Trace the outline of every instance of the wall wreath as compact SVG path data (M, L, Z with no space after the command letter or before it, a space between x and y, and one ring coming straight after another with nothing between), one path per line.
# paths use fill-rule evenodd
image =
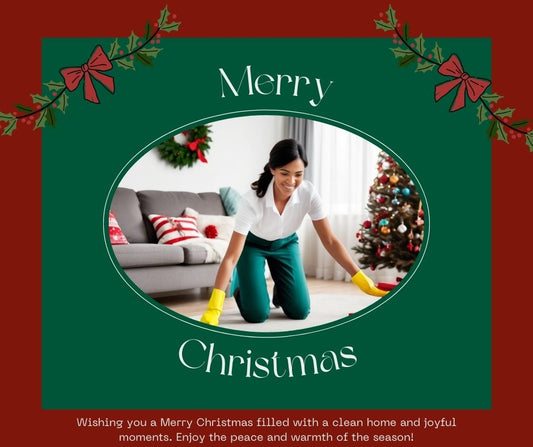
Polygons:
M191 128L160 143L157 147L162 158L171 164L176 168L191 167L199 160L204 163L208 163L205 154L210 148L209 144L212 140L209 135L211 132L208 125L203 125L197 127Z

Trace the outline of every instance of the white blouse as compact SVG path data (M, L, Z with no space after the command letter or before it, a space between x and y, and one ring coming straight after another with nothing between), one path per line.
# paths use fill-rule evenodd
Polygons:
M250 231L257 237L271 241L288 237L298 230L304 218L308 213L312 220L321 220L327 216L323 206L322 201L313 184L305 180L293 192L281 216L275 204L273 189L274 179L269 185L264 197L258 198L255 190L251 190L244 194L241 200L236 217L234 231L247 236Z

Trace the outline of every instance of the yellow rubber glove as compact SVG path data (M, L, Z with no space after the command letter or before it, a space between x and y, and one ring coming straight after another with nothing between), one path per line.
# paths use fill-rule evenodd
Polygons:
M214 288L211 295L208 305L207 309L201 318L200 321L209 325L218 326L219 322L219 318L222 313L222 309L225 296L225 292L219 289Z
M388 291L384 291L376 287L373 281L369 278L360 270L351 278L352 283L358 287L364 292L368 294L373 296L382 297L388 293Z

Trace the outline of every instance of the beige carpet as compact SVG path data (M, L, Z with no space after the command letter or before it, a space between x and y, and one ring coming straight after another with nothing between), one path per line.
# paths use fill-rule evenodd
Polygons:
M293 320L286 317L281 308L277 308L271 307L271 312L268 320L262 323L249 323L244 320L237 309L233 309L225 310L219 320L219 327L241 331L254 332L279 332L292 331L314 327L337 321L363 309L369 306L378 300L378 298L355 292L351 294L316 294L311 296L311 311L309 316L304 320ZM201 315L192 318L199 320Z

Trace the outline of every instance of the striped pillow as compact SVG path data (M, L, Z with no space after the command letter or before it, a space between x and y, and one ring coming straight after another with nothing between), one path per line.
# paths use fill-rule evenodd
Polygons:
M159 244L164 244L173 245L194 238L199 238L202 236L197 227L196 218L188 216L172 217L156 214L152 214L148 216L153 226L157 236Z

